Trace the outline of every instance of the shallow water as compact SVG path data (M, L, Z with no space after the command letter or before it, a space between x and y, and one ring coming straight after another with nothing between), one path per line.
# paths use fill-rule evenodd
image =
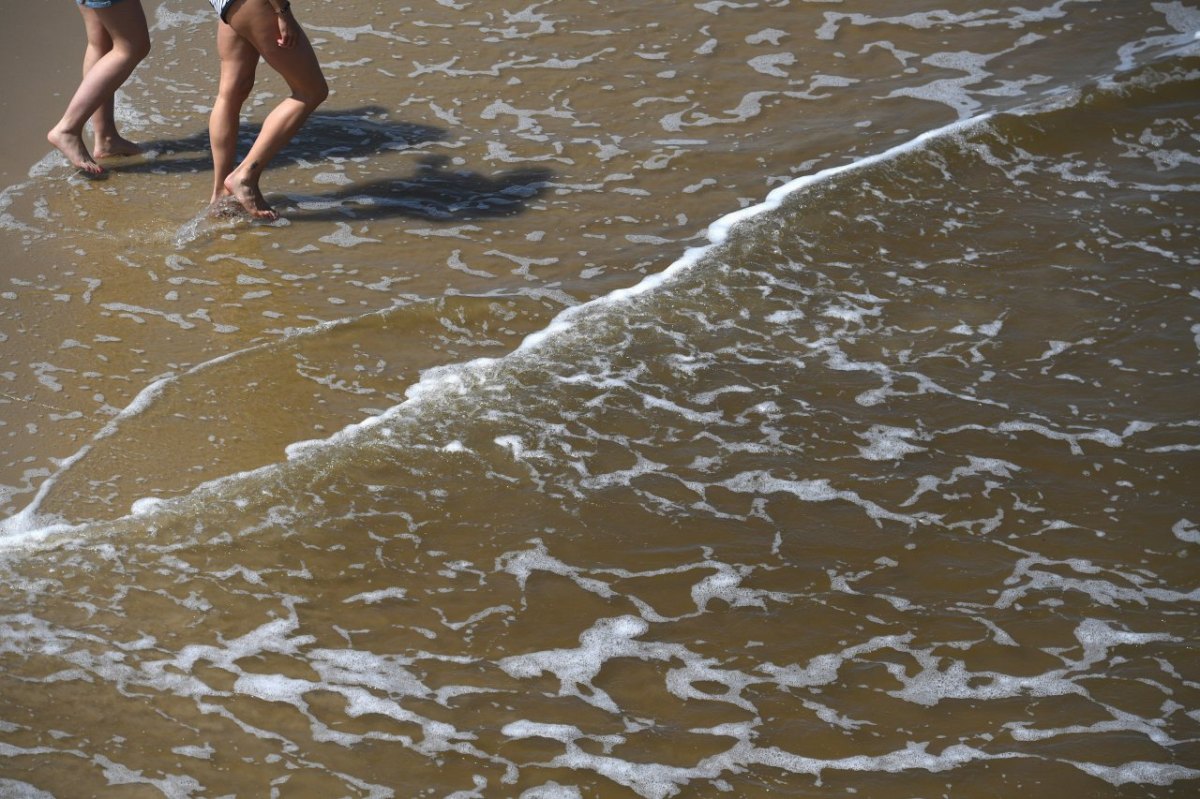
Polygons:
M515 10L480 2L394 6L371 0L300 9L335 93L263 182L285 219L275 225L203 216L209 178L204 123L213 82L212 17L198 1L153 6L155 50L120 97L127 125L151 150L85 182L50 155L0 198L7 269L0 308L0 499L4 504L0 597L0 792L20 796L706 796L729 795L1004 796L1047 789L1093 796L1188 796L1200 777L1197 629L1197 420L1200 11L1184 3L1060 2L1035 9L981 10L970 4L705 3L671 6L550 2ZM264 68L247 132L282 90Z

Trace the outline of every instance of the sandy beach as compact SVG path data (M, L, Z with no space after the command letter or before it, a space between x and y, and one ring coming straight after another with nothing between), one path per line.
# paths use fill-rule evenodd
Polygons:
M278 222L206 214L212 174L206 127L217 75L213 11L203 0L148 0L153 50L120 95L126 134L147 150L85 180L43 140L76 84L84 34L71 0L28 0L3 29L0 240L0 797L607 799L1079 795L1099 799L1177 799L1200 784L1199 552L1200 159L1200 12L1187 3L1122 0L985 7L974 1L696 2L294 0L333 93L262 177ZM264 66L243 114L242 149L288 89Z
M5 123L0 130L0 175L7 186L24 178L30 167L51 149L45 139L45 133L60 117L79 80L81 61L86 40L79 13L70 0L31 0L22 3L20 12L11 16L0 29L0 107Z

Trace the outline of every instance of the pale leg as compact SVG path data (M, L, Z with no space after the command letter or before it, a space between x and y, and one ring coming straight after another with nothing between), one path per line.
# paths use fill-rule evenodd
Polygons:
M115 98L110 95L91 118L94 139L92 153L95 158L131 155L141 152L141 148L136 144L126 139L118 132L115 120ZM96 15L83 14L88 42L83 61L82 73L84 77L99 60L113 48L113 40Z
M103 170L93 159L82 139L83 125L107 103L111 103L113 95L148 53L150 48L149 34L140 0L125 0L110 7L102 9L80 8L89 32L89 50L84 59L94 52L91 45L93 25L99 25L112 45L105 50L106 41L97 41L96 48L101 53L88 68L85 62L85 73L61 120L47 135L48 141L61 151L75 167L92 174L100 174Z

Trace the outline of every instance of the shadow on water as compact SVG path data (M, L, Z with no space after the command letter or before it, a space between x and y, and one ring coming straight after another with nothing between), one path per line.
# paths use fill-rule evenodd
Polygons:
M283 208L268 186L268 198L291 220L359 220L368 221L399 217L438 222L456 222L516 215L545 191L555 173L545 168L514 169L489 176L463 169L450 169L449 157L430 154L420 157L411 175L382 178L343 186L329 193L301 195L289 193ZM448 140L448 132L432 126L389 121L380 106L367 106L313 115L292 142L272 163L277 166L291 156L312 163L331 158L346 159L371 156L391 150L405 151L425 143ZM185 137L144 142L144 148L158 156L115 168L122 172L164 174L212 171L207 131ZM199 214L177 232L175 246L184 246L213 229L225 229L249 218L236 205L227 206L214 216L211 208ZM261 127L244 125L239 136L239 153L245 153Z
M463 221L510 216L521 212L528 203L543 193L553 175L550 170L539 168L509 170L491 177L468 171L447 169L449 158L442 156L428 156L421 159L414 174L407 177L386 178L347 186L335 192L292 198L300 208L286 213L291 220L378 220L393 217L404 217L434 221Z
M298 134L273 161L268 170L287 161L290 156L314 163L329 158L351 158L376 154L390 150L402 151L425 143L447 140L446 130L427 125L395 122L383 118L386 110L379 106L363 106L358 108L313 114ZM112 167L120 172L133 173L192 173L211 170L212 164L207 130L185 137L141 142L143 149L149 153L157 153L156 157ZM239 159L246 153L261 129L261 125L244 123L239 133L238 144Z

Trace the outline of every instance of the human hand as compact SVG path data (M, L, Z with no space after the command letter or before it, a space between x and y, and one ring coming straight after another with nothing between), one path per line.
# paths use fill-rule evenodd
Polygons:
M289 11L282 14L277 15L278 31L277 45L281 48L292 48L299 39L299 26Z

